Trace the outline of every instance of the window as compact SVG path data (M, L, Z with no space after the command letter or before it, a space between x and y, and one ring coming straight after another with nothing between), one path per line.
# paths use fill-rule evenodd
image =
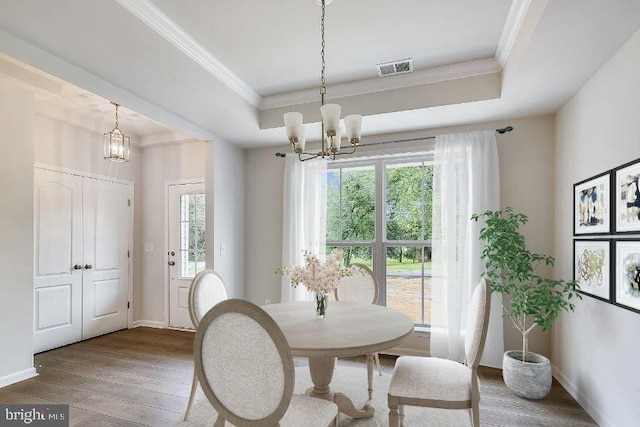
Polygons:
M372 267L380 286L380 303L407 314L417 326L427 326L430 322L431 240L431 206L433 175L431 158L423 155L400 158L334 162L330 165L327 174L327 251L337 248L343 249L346 264L358 262Z
M199 272L205 269L206 254L205 247L206 236L205 227L205 194L182 194L180 197L180 240L181 272L181 277L193 277Z

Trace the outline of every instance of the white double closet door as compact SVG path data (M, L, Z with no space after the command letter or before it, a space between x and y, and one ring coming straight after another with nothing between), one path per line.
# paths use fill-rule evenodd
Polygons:
M131 224L130 201L132 194L132 185L108 181L49 170L35 168L34 233L35 240L34 281L34 351L39 352L128 327L129 264L128 248L132 231Z

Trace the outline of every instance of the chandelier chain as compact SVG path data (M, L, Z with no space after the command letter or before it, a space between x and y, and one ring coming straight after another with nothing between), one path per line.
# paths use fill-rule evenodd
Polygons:
M115 104L115 127L118 128L118 104Z
M326 92L325 73L325 27L324 23L325 19L325 0L322 0L321 9L321 85L320 89L321 99L321 105L324 105L324 96Z
M338 104L325 104L326 86L325 74L326 70L325 51L326 47L325 34L326 3L332 0L315 0L321 7L320 33L321 39L321 49L320 53L321 59L320 97L321 105L320 112L322 118L320 122L320 152L305 151L305 144L303 120L302 114L298 112L289 112L284 115L285 126L287 133L287 137L300 161L305 161L318 158L327 158L335 160L336 156L354 153L360 140L362 115L352 114L344 118L347 130L347 141L352 146L350 151L340 151L341 139L340 114L341 108Z

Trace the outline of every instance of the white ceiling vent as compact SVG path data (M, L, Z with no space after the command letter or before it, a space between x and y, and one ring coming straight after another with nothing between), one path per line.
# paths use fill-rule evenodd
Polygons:
M406 59L385 63L377 64L376 67L379 77L385 77L393 75L408 73L413 72L413 62L412 58L408 58L410 59Z

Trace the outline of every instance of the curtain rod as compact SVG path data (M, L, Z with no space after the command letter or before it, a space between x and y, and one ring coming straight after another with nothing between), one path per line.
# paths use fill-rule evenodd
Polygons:
M359 146L364 147L382 145L389 144L407 142L411 142L424 140L435 139L437 136L427 136L423 137L411 138L406 139L394 140L372 143L366 144L362 144ZM507 127L496 129L495 131L500 134L511 132L514 128L511 126L505 126ZM276 152L274 156L284 158L286 157L286 153Z

